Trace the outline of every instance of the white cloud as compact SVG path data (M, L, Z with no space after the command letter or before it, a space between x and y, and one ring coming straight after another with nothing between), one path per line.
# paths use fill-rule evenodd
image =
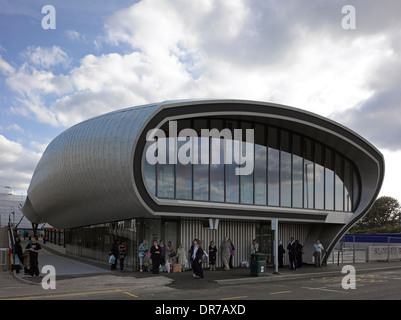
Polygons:
M11 186L16 189L25 190L27 189L34 170L41 156L41 153L34 152L25 148L19 143L9 140L4 136L0 134L0 179L2 184Z
M15 71L14 67L13 67L3 59L1 55L0 56L0 73L1 73L7 76L12 75Z
M30 46L23 54L29 61L35 65L46 69L54 66L60 64L64 66L68 66L68 57L66 53L58 46L54 46L50 48L43 48L39 46Z

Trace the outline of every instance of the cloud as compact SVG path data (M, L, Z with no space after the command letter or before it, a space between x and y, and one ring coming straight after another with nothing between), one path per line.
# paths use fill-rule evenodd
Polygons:
M68 66L68 57L66 53L58 46L53 46L50 48L43 48L39 46L35 47L36 46L29 46L26 50L22 55L29 61L36 66L47 69L56 65L60 64L64 66Z
M397 2L390 2L387 10L372 2L355 2L357 13L357 30L349 32L341 29L341 9L345 2L331 3L288 1L284 7L275 1L248 2L244 1L209 1L195 2L180 0L158 1L156 6L154 0L143 0L125 9L112 13L106 21L103 43L118 49L124 48L124 53L89 54L82 58L77 66L65 72L55 73L56 66L67 66L70 59L62 49L55 46L51 48L30 47L26 63L9 76L7 82L11 89L19 94L14 110L55 126L68 127L89 117L124 107L163 100L186 98L232 98L270 101L302 108L327 116L357 106L377 94L376 69L389 64L382 58L398 45L394 34L390 32L396 26L396 19L381 20L392 10L400 8ZM375 31L366 23L376 12ZM68 30L70 38L77 39L80 35L76 31ZM98 49L103 47L97 35Z
M8 76L12 75L15 71L14 67L13 67L3 59L1 55L0 56L0 73L4 74L4 75Z
M377 50L377 55L380 55L380 61L370 66L371 72L370 76L367 80L366 86L371 90L372 94L355 105L355 107L340 112L336 112L331 115L332 118L348 126L361 134L381 148L401 151L401 116L400 118L401 107L400 103L401 99L401 75L399 71L401 68L401 47L398 45L401 40L401 33L399 32L391 36L391 42L383 43L380 45L381 50Z
M42 154L24 148L21 144L7 139L4 135L0 135L0 179L4 185L9 185L16 189L26 190L28 186L34 170Z

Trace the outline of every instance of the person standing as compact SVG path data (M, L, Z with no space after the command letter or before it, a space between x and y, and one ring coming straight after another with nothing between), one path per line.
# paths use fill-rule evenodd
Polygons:
M139 245L138 250L138 255L140 263L140 272L143 272L143 267L145 258L148 251L148 244L147 240L143 240L143 242Z
M290 265L290 269L292 270L296 270L297 268L296 260L297 252L297 247L293 237L292 236L290 242L287 247L287 248L289 256Z
M113 255L114 257L114 261L111 265L111 270L116 270L117 267L117 263L119 254L119 247L118 242L119 241L115 240L111 248L110 249L109 256Z
M194 278L204 278L203 272L202 269L202 264L203 250L200 245L199 240L195 239L194 238L193 244L194 246L193 251L191 257L192 264L192 268L194 273Z
M167 272L166 265L166 247L164 242L165 241L161 239L160 242L160 249L161 253L160 258L160 265L162 266L162 270L165 272Z
M16 237L15 242L15 264L14 262L16 273L19 273L20 271L21 266L23 266L24 262L23 251L22 253L22 248L21 243L20 245L21 239L18 237Z
M283 268L284 264L283 266L283 260L285 252L284 247L283 249L283 245L281 241L282 240L279 240L278 251L278 266L279 268Z
M41 248L40 244L36 241L38 241L38 237L37 236L33 236L30 243L26 246L26 248L29 252L30 268L30 275L31 277L35 276L39 277L38 259L38 255L41 249Z
M258 242L257 244L256 239L253 239L251 246L251 254L255 254L258 253L259 249L258 251Z
M228 240L230 244L230 254L229 265L230 269L233 268L233 260L235 253L235 248L233 244L231 239Z
M303 256L303 245L298 241L300 240L295 240L297 247L297 253L296 258L297 264L297 268L301 268L303 265L302 254Z
M321 258L322 250L324 250L323 246L320 242L320 240L316 240L316 243L314 245L314 251L313 255L315 260L315 268L319 267L320 269L321 267Z
M150 251L151 255L152 265L152 273L155 274L159 274L159 269L161 254L161 250L157 240L154 240L153 246L152 246Z
M126 246L124 241L120 241L119 248L119 252L120 268L120 272L124 272L124 261L126 253Z
M214 241L211 241L209 247L209 261L210 271L215 270L216 270L216 266L215 268L216 262L216 257L217 249L215 245Z
M180 243L179 248L177 250L177 263L181 265L182 265L182 272L184 271L186 263L187 263L187 259L186 252L185 248L184 248L182 243Z
M225 237L222 244L222 258L224 267L224 271L229 271L230 269L229 265L230 253L230 244L227 237Z

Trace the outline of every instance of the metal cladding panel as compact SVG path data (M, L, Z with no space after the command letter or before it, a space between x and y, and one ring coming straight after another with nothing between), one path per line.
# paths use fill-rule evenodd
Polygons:
M150 115L159 105L151 105L142 107L126 109L101 116L85 121L72 127L61 134L50 143L38 164L33 176L28 192L28 200L23 209L26 216L33 222L45 221L56 227L63 228L72 227L125 219L139 215L143 216L147 213L138 200L132 186L133 148L139 131Z
M286 251L284 258L284 264L287 265L289 264L289 258L288 253L287 246L292 236L295 240L299 240L300 244L304 246L307 246L308 244L307 240L310 229L310 224L291 223L287 222L279 222L278 232L278 237L279 241L281 240L283 247ZM310 257L303 256L303 261L308 262L311 260ZM307 247L306 247L305 247L305 251L309 251Z
M203 220L195 219L182 219L181 222L181 236L180 234L181 241L188 253L194 239L198 239L202 242L203 248L207 252L209 247L210 241L214 241L217 249L216 262L216 266L222 266L221 247L224 237L226 236L232 240L235 248L235 254L233 260L233 267L240 267L242 261L249 261L250 257L250 252L252 241L255 237L255 228L256 224L254 221L244 220L219 220L218 230L212 230L203 227Z

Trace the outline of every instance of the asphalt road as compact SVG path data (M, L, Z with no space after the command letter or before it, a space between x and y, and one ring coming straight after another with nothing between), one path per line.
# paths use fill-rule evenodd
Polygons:
M60 293L47 292L42 295L22 296L17 299L32 300L119 300L157 300L161 301L176 300L221 301L262 300L401 300L401 270L390 270L388 271L377 271L356 275L355 289L342 289L342 276L319 277L285 281L236 285L221 285L202 279L192 281L205 281L201 289L198 285L195 290L189 286L179 289L175 288L174 284L161 286L147 287L142 289L132 290L130 288L111 284L98 290L87 290L67 291Z

